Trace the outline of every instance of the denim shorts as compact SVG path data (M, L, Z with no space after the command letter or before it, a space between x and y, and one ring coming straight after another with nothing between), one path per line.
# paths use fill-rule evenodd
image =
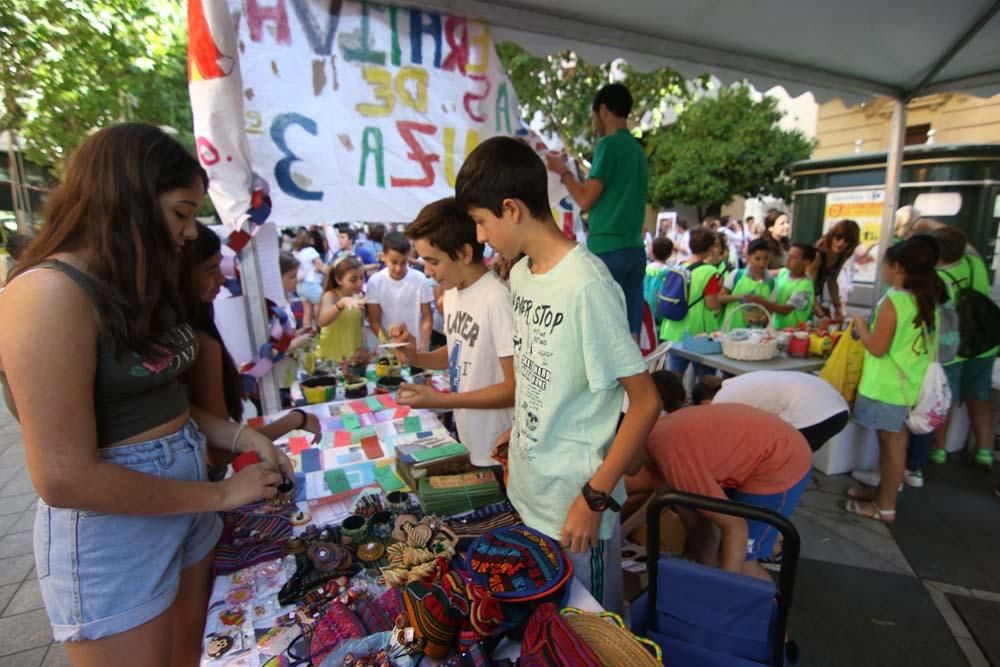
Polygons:
M152 620L170 607L178 592L181 571L207 557L221 535L222 523L217 513L152 516L121 515L50 507L39 499L34 528L34 548L39 585L56 641L92 640L124 632ZM166 479L190 481L206 481L205 440L194 421L189 421L180 431L165 437L137 444L100 449L98 453L102 461Z
M804 477L792 487L784 492L773 494L753 494L735 490L727 490L727 495L731 500L772 510L787 518L791 516L794 509L811 480L811 470L806 473ZM766 558L772 555L779 531L774 526L760 521L748 520L748 542L745 561L751 561Z
M891 404L868 398L858 393L854 406L853 417L856 422L865 427L874 430L881 430L895 432L902 430L908 415L908 407L901 405Z
M313 282L301 282L297 284L296 291L299 297L315 305L320 303L323 293L323 289L321 284Z

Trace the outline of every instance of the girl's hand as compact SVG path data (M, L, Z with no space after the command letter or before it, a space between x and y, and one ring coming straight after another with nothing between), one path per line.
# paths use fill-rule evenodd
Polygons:
M222 505L219 510L232 510L263 499L269 499L275 497L277 493L277 488L282 482L282 476L274 465L267 463L258 463L245 467L229 478L219 483L222 487Z
M306 347L312 343L314 336L313 332L295 336L286 351L289 352Z
M270 464L277 470L287 479L294 479L294 469L290 461L286 455L275 447L272 441L262 434L252 429L245 429L241 438L245 439L250 439L251 449L256 452L262 462Z
M306 412L306 419L305 423L300 430L304 430L313 434L312 444L317 444L322 440L322 429L318 417L312 413ZM283 456L279 449L277 452Z

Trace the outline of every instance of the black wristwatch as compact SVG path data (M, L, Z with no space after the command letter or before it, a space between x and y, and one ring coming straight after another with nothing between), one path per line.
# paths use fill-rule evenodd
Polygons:
M582 488L581 492L590 509L596 512L602 512L609 510L616 512L620 512L621 508L620 504L609 494L598 491L592 488L588 481Z

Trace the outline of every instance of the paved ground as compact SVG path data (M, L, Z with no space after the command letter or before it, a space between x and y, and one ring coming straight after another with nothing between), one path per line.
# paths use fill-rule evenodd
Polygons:
M907 489L901 497L899 523L892 531L880 524L844 515L836 505L850 479L817 475L793 518L803 541L802 557L789 630L802 647L804 666L890 664L1000 666L1000 567L995 556L1000 542L1000 502L991 494L999 475L979 471L957 460L946 466L927 470L928 486L919 490ZM32 552L32 529L37 498L27 472L19 428L0 403L0 667L49 667L69 664L63 649L53 641L40 596Z

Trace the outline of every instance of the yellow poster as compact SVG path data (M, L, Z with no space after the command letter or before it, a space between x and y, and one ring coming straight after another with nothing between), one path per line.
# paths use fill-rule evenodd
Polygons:
M885 192L880 190L862 190L828 193L825 205L823 227L824 233L836 222L846 219L854 220L861 227L860 247L864 249L856 259L856 269L853 282L862 283L874 283L878 264L883 205Z

